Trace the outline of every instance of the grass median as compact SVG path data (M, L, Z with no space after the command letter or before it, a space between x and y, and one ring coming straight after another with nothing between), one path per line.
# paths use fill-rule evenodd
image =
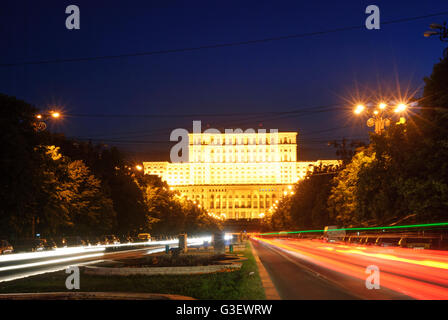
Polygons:
M215 299L219 300L234 299L245 299L252 300L265 299L265 295L259 275L256 263L248 243L246 243L245 249L239 253L243 254L247 259L238 271L220 272L210 274L190 275L138 276L102 276L81 274L79 291L90 292L129 292L174 294L188 296L198 299ZM62 271L6 282L0 284L0 293L51 292L66 292L65 281L68 275L63 271Z

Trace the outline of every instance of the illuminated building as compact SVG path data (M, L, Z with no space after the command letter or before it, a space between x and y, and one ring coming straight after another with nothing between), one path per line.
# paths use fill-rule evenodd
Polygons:
M297 153L296 132L280 132L272 133L189 133L189 161L185 163L153 162L143 162L144 173L158 176L169 184L172 189L178 191L185 197L195 202L209 212L227 219L249 219L260 218L269 213L269 209L284 196L292 193L292 185L305 177L308 171L312 170L313 166L326 165L338 165L338 160L321 160L313 162L297 162Z

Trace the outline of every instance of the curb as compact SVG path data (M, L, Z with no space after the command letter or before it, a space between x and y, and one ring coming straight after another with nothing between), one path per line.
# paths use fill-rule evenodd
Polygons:
M265 293L267 301L268 300L281 300L281 299L269 275L261 261L255 249L252 244L252 240L250 238L249 242L252 252L253 255L256 261L259 273Z
M51 292L47 293L22 293L0 294L0 300L195 300L194 298L185 296L170 294L139 293L128 292Z
M213 265L205 266L181 267L155 267L137 268L125 267L119 268L97 267L87 266L83 267L83 271L87 274L91 275L110 276L120 276L143 275L149 276L164 275L181 275L204 274L220 272L227 270L236 270L241 268L242 264L240 263L234 263L232 264Z

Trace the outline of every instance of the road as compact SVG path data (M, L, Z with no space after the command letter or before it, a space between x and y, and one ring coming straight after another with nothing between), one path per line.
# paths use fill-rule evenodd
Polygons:
M387 248L372 246L365 246L330 243L314 240L284 239L263 239L254 237L252 241L255 249L270 276L282 299L434 299L448 299L448 252L433 250L417 250L401 248ZM379 289L368 289L366 285L367 278L371 275L371 271L365 270L369 266L376 266L379 271Z
M137 257L164 251L166 243L173 247L177 247L179 241L175 240L169 240L165 241L152 241L144 243L132 244L123 244L99 246L84 246L64 248L49 251L9 254L0 256L0 282L10 281L22 278L66 269L68 266L95 264L107 260L113 260L122 259L128 257ZM188 245L201 245L205 239L199 238L197 239L189 239Z

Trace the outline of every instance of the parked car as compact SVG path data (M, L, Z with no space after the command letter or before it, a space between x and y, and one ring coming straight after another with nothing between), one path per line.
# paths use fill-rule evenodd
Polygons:
M12 245L6 240L0 240L0 254L5 254L12 253L14 249Z
M378 238L377 236L367 236L364 240L363 244L368 245L375 245Z
M141 241L151 241L151 235L148 233L141 233L139 234L138 235L138 239Z
M435 238L425 237L404 237L400 239L399 244L402 247L406 248L423 249L430 249L434 246Z
M45 246L43 241L41 240L43 239L16 239L18 240L14 241L14 246L15 252L34 252L41 251L45 250Z

